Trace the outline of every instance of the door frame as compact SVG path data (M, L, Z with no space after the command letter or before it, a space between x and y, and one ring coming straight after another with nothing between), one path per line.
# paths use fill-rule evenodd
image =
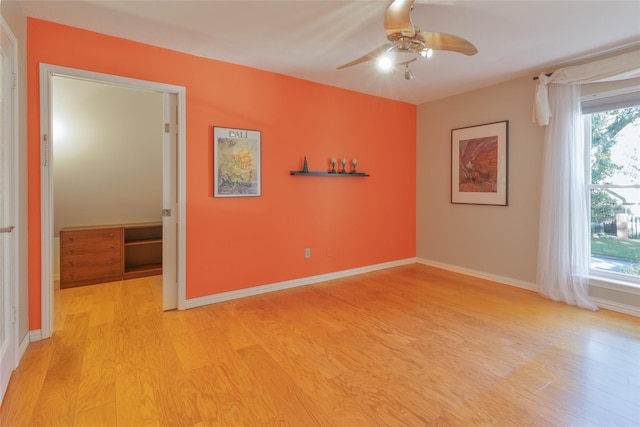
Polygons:
M18 208L19 178L20 165L18 161L19 128L18 123L18 42L5 20L1 18L0 26L3 38L6 37L10 45L10 49L6 57L9 61L10 74L6 77L3 70L2 80L0 84L4 85L6 78L10 83L10 91L4 96L8 101L8 112L4 117L9 119L2 130L7 138L6 143L7 151L3 157L4 167L9 169L9 176L5 186L9 194L6 211L8 223L0 224L0 227L13 226L13 230L5 235L2 244L5 245L3 255L7 262L0 274L4 275L4 300L4 317L0 326L5 328L7 334L3 343L0 347L0 354L4 352L4 359L0 375L0 404L2 401L9 381L10 375L17 366L20 359L20 353L18 316L19 304L18 297L19 291L18 287L20 270L18 257L19 249L20 234L22 227ZM5 326L5 320L9 320Z
M50 143L51 127L51 77L56 76L87 80L101 83L177 95L177 161L174 165L178 170L173 172L173 176L177 177L177 186L178 192L176 217L178 234L176 243L177 275L176 289L170 291L177 293L177 307L171 307L183 311L186 307L186 127L186 87L112 75L40 63L40 118L41 204L41 311L41 339L51 337L53 326L53 279L54 275L53 226L53 169L50 162L52 150ZM168 292L168 281L163 280L163 296ZM163 177L172 172L163 168ZM163 104L170 97L163 95Z

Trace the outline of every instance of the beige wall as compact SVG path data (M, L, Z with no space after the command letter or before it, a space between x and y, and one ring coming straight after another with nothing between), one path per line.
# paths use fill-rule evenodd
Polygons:
M160 221L162 205L162 171L163 111L162 94L67 78L55 77L52 84L53 130L52 140L54 189L54 232L57 237L61 227Z
M18 323L19 345L24 340L28 332L28 259L27 246L28 236L27 225L28 221L27 198L27 130L26 49L26 18L17 2L0 1L0 10L2 17L7 23L17 40L18 44L18 128L19 148L18 152L19 186L18 197L19 206L18 210L19 216L16 231L19 237L19 251L18 292Z
M417 129L417 257L424 260L511 279L531 284L535 283L538 234L540 176L543 142L543 130L531 122L532 102L535 83L530 76L467 93L423 104L418 107ZM509 120L508 165L508 206L450 204L451 142L451 129L484 124L504 120Z
M532 105L535 83L531 77L524 77L493 86L420 105L417 114L417 257L420 261L531 289L537 289L536 280L540 188L544 130L531 122ZM509 120L509 207L450 204L451 129L488 123ZM591 278L589 294L597 300L599 306L637 315L640 314L640 291L636 288ZM583 87L583 95L637 85L640 78L623 82L599 83Z

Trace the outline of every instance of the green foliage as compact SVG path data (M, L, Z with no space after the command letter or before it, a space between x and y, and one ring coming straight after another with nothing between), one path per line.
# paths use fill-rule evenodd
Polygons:
M594 255L598 255L627 260L629 261L640 262L640 240L632 239L624 239L591 237L591 253Z
M617 199L613 198L606 190L597 189L591 191L591 221L597 223L601 223L608 219L610 219L616 214L614 213L622 212L622 206Z
M622 166L612 162L611 157L611 149L616 143L618 134L628 125L634 123L640 123L640 107L627 108L596 113L592 114L591 168L592 176L592 183L603 183L616 172L622 170Z
M640 240L630 239L619 239L608 237L601 238L593 236L591 240L591 254L597 256L602 256L627 261L632 264L621 267L619 273L636 276L640 276Z
M591 157L591 183L596 184L607 183L609 178L618 172L633 173L639 171L623 171L623 166L613 162L611 150L616 143L618 134L628 125L634 123L640 123L640 107L634 107L595 113L591 115L592 124ZM611 196L608 192L601 190L596 190L591 193L592 215L592 220L599 223L614 216L621 208L619 201Z

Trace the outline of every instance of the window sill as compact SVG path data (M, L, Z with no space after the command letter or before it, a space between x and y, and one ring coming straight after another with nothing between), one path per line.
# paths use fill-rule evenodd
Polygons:
M618 275L611 275L601 272L595 272L592 270L589 276L589 284L604 288L618 291L629 292L640 295L640 278L630 278L630 280L625 280Z

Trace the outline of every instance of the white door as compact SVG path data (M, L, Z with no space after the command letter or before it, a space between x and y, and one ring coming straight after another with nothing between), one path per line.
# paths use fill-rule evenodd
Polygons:
M11 373L15 367L17 351L17 338L15 320L16 262L17 244L14 228L16 217L16 195L14 189L17 182L16 176L15 157L15 125L14 121L15 101L14 95L15 83L15 62L14 39L10 38L10 33L3 20L2 22L0 57L0 403L4 396Z
M165 129L163 151L163 310L177 309L178 303L177 246L177 216L178 211L177 190L178 183L177 174L178 167L177 154L178 139L177 110L178 99L175 93L165 93L163 95Z

